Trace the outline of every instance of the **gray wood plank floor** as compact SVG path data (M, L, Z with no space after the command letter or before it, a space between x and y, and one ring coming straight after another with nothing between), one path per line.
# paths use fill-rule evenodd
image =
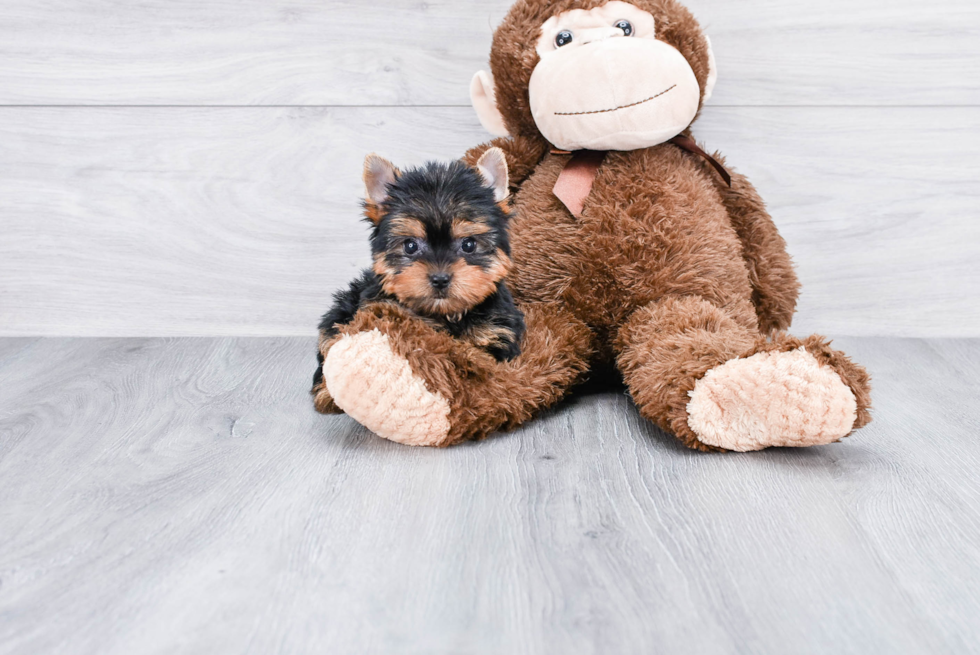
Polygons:
M687 451L640 419L621 390L581 394L516 432L442 451L410 449L375 438L348 418L316 416L305 395L315 348L310 338L222 339L23 339L0 339L0 654L122 653L956 653L977 652L980 636L980 423L978 416L980 340L840 339L837 344L869 367L875 377L876 421L856 436L827 447L712 456Z

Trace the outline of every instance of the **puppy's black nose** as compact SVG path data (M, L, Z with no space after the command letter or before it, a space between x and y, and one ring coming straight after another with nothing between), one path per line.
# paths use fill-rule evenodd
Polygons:
M445 290L450 284L452 280L452 275L447 273L435 273L429 275L430 284L437 290Z

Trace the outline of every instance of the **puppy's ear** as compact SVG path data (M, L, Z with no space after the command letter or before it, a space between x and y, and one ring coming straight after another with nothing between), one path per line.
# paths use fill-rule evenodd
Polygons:
M388 187L396 181L399 172L391 162L373 153L368 155L365 159L363 177L365 185L367 205L376 207L387 201L389 194ZM373 212L378 219L372 217L375 223L380 217L380 212Z
M499 148L495 147L489 149L481 156L476 165L477 170L483 179L486 186L494 191L495 201L500 202L507 198L509 194L509 180L508 169L504 152Z

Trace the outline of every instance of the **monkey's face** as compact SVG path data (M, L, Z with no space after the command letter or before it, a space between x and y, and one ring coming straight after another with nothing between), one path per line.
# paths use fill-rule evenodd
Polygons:
M616 0L603 4L585 2L586 9L577 8L542 16L532 28L533 66L527 84L528 109L538 132L553 145L564 150L634 150L660 144L681 133L694 121L703 98L709 97L715 80L714 63L709 43L683 8L675 3L662 3L660 19L664 24L659 26L653 13L642 8L656 4L644 1L633 4ZM498 106L492 80L484 73L479 73L471 88L474 104L485 126L497 135L507 131L503 112L507 113L510 125L514 125L513 99L502 97ZM519 33L518 13L504 27L503 41ZM679 47L698 59L700 79ZM497 89L512 93L517 80L513 77ZM547 3L526 0L522 6L535 6L540 13ZM498 56L505 66L513 64Z
M628 150L660 144L682 132L694 119L700 103L701 91L691 66L675 48L656 39L654 16L630 4L616 1L590 11L572 10L551 18L543 25L537 47L540 60L531 77L529 91L532 114L541 133L555 146L569 150Z

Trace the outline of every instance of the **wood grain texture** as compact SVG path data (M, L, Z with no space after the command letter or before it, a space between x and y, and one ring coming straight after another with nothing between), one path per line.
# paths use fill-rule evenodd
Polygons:
M516 432L446 450L411 449L375 438L348 418L315 415L305 394L313 361L314 339L43 339L0 339L0 653L391 653L957 653L976 652L980 634L980 451L978 415L980 340L840 339L840 345L868 366L875 378L875 423L844 442L818 448L718 455L691 453L641 419L621 390L580 395Z
M0 335L310 335L333 290L345 284L368 259L367 228L359 219L360 173L364 154L375 150L406 166L431 158L453 158L487 137L468 108L147 108L131 109L8 108L0 110L0 219ZM980 115L971 108L712 108L696 130L708 149L721 149L734 167L748 174L766 198L798 264L804 289L795 331L837 335L980 336L980 163Z
M511 4L511 0L456 2L450 0L358 2L343 0L237 1L155 0L135 3L101 0L80 3L67 0L6 0L0 21L0 104L363 105L466 105L469 78L486 64L492 32ZM688 4L712 37L722 73L715 103L723 105L980 105L980 5L973 0L936 0L925 9L919 0L824 0L820 2L689 0Z

